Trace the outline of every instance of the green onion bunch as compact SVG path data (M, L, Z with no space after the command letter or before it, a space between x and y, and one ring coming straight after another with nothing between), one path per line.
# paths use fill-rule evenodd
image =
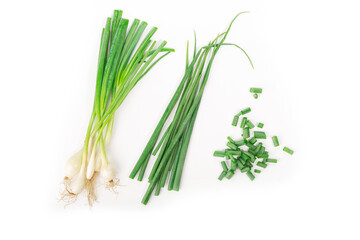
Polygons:
M218 178L220 181L224 178L231 179L238 168L241 173L246 173L252 182L255 178L253 173L261 173L261 169L254 169L254 167L259 167L265 169L269 163L277 163L277 159L269 158L269 154L261 140L267 139L266 132L253 130L255 126L248 117L245 117L244 115L252 111L250 107L242 110L233 117L232 126L237 126L241 115L243 116L242 118L239 125L243 132L242 135L242 139L236 141L229 137L228 138L227 146L228 148L223 151L215 151L212 156L226 158L230 163L226 161L221 161L222 171ZM272 140L274 147L279 147L279 142L277 136L272 136ZM290 154L294 154L292 150L284 146L284 151ZM262 129L264 125L263 123L259 122L256 127Z
M231 22L226 32L219 35L207 45L199 49L196 48L196 36L195 39L195 45L191 60L189 60L189 42L187 45L186 66L184 75L177 89L141 155L130 175L133 180L138 173L138 180L142 181L146 169L151 155L158 155L148 178L149 186L142 200L142 204L147 204L155 189L155 195L159 195L161 188L163 188L168 180L168 190L179 190L182 173L187 151L199 107L215 56L222 45L230 45L235 46L241 49L251 61L243 49L234 44L224 42L234 21L241 13L239 13ZM157 145L156 143L165 124L176 103L178 104L173 118Z
M151 39L157 30L156 27L151 28L146 35L144 34L148 24L135 18L131 24L129 20L122 17L122 11L116 9L112 18L108 18L105 26L102 31L97 71L95 94L92 112L83 147L79 152L70 158L66 165L65 190L63 196L63 200L75 199L79 193L86 189L88 200L90 205L96 200L96 196L94 192L94 183L99 173L107 184L108 187L115 187L118 182L114 168L107 156L106 149L110 140L113 128L115 113L126 97L135 86L150 70L155 65L164 57L175 50L165 48L166 40L159 43Z

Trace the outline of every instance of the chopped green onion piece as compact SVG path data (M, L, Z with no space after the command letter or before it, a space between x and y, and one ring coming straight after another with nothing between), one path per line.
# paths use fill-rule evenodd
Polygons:
M257 173L261 173L261 170L255 169L254 172Z
M266 159L266 162L275 163L277 163L277 159Z
M253 123L249 120L247 120L246 125L251 129L255 127Z
M267 152L266 151L261 155L257 155L258 158L268 158L269 156Z
M254 137L260 139L266 139L266 135L265 132L259 131L254 131Z
M237 164L238 168L240 169L244 167L244 164L240 161L243 159L239 160L238 159Z
M227 165L225 161L222 161L221 163L223 170L227 172L228 170L228 169Z
M248 148L249 146L249 149L254 149L257 147L255 146L249 142L245 144Z
M256 100L258 98L258 94L256 93L254 93L253 96Z
M279 146L279 142L277 136L272 136L272 140L275 147Z
M213 155L213 156L218 157L225 157L225 152L219 151L215 151Z
M251 172L252 171L249 171L246 173L248 177L249 177L251 181L253 181L255 177Z
M230 142L229 141L226 145L233 150L238 150L238 148L234 143Z
M247 117L243 117L241 123L240 124L240 128L244 128L246 124L247 120Z
M242 158L239 158L238 161L243 165L247 164L246 163L246 160Z
M253 166L253 165L251 161L247 161L245 165L249 166L251 169Z
M234 144L238 146L241 146L246 144L247 142L247 140L246 139L242 139L242 140L237 141L236 140Z
M239 116L237 115L235 115L232 122L232 126L236 126L238 124Z
M283 150L284 151L290 154L291 156L294 152L294 151L287 147L284 147Z
M255 144L257 141L257 139L253 137L248 141L252 144Z
M245 138L245 139L250 137L249 127L245 127L244 129L243 127L243 138Z
M234 155L228 154L229 158L233 161L236 162L236 159L232 156Z
M250 92L253 93L262 93L262 88L250 88Z
M234 174L235 173L231 170L229 170L226 175L225 177L228 179L232 179L231 178Z
M247 113L251 112L251 108L249 107L247 108L242 110L241 113L243 115L247 114Z
M265 151L265 147L263 145L260 149L260 151L256 154L259 155L263 155Z
M240 169L241 173L244 173L250 171L250 167L244 167Z
M251 158L255 158L255 156L247 151L242 152L249 157Z
M235 142L231 137L227 137L227 138L229 141L230 142L234 144L235 144Z
M267 166L267 164L262 162L257 162L257 164L255 165L262 167L262 168L266 168Z
M218 180L222 181L221 180L227 175L227 172L226 171L222 171L218 178Z
M234 160L231 160L231 166L230 170L235 171L237 167L237 162L234 158Z
M258 123L257 127L259 128L263 128L264 124L262 123Z
M257 155L260 151L262 147L262 143L260 143L262 142L258 143L255 150L253 151L255 151L255 155Z
M239 157L246 161L247 161L251 158L245 154L243 154Z
M255 156L256 154L255 150L253 149L249 149L248 152Z
M227 153L230 155L240 156L242 153L242 151L240 150L234 151L236 150L229 150Z

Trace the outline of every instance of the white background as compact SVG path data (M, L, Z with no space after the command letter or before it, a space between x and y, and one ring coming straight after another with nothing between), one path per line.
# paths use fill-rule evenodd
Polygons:
M270 1L157 1L71 1L0 1L0 24L1 28L0 49L1 82L0 93L1 115L1 195L0 199L1 239L168 239L359 239L360 208L359 183L360 160L358 151L359 147L359 66L360 46L358 1L305 0L299 1L274 0ZM84 198L65 209L57 200L66 160L81 147L90 114L95 83L97 58L101 29L115 8L124 10L124 17L131 19L137 17L160 29L154 38L168 40L168 46L177 50L155 67L130 94L118 111L111 145L107 153L115 163L122 186L117 197L99 187L99 201L90 211ZM181 78L184 68L186 39L193 40L193 29L197 32L199 44L205 44L225 29L235 13L245 10L252 12L237 19L227 41L237 43L248 51L255 65L253 71L241 51L228 47L223 47L216 58L197 118L186 161L180 193L163 190L159 197L152 197L148 205L144 207L140 202L148 184L127 178ZM231 127L232 116L247 105L252 107L251 120L263 122L269 135L277 134L281 143L295 149L295 154L291 157L278 149L270 152L280 161L266 168L252 183L245 175L237 174L229 181L218 181L217 177L221 170L218 159L212 157L213 150L224 148L227 136L240 136L240 129ZM264 91L257 101L253 99L248 89L254 86L262 87Z

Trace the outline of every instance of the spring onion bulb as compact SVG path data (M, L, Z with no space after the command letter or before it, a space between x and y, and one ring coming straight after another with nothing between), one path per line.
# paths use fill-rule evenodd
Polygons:
M77 174L80 170L81 166L81 164L82 148L80 151L75 154L71 157L69 159L67 163L66 162L65 172L65 176L69 178L71 178Z
M166 41L162 41L158 43L151 39L157 30L155 26L144 36L148 23L136 19L130 24L129 20L122 17L122 11L115 9L113 18L108 18L105 26L102 31L98 62L94 102L93 109L88 126L83 148L68 160L65 171L65 190L62 195L62 200L75 199L84 189L87 193L89 206L96 200L94 186L98 176L101 176L109 188L115 188L118 184L116 177L116 171L113 165L107 156L106 150L111 138L116 111L136 84L164 57L175 50L166 48L165 49Z

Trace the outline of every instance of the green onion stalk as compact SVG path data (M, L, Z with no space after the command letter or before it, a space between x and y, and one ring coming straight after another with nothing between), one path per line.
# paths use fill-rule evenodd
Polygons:
M195 38L194 51L191 62L189 59L189 44L187 44L186 64L184 76L151 137L130 175L132 179L139 173L138 180L142 181L151 154L158 155L148 178L149 186L142 200L142 204L147 204L150 198L151 194L155 191L154 195L159 195L160 191L165 185L168 178L168 190L172 190L179 191L182 173L187 152L196 117L213 62L216 55L221 46L226 45L234 46L242 50L246 54L252 66L250 58L242 48L235 44L224 42L229 32L234 21L242 12L237 15L231 22L226 32L219 35L207 45L198 49L196 47L196 36ZM155 146L164 125L177 102L178 104L174 117L166 131L156 147Z
M68 160L66 167L65 186L65 190L62 196L63 200L75 200L78 195L85 190L87 191L87 196L90 207L96 199L96 195L94 189L94 185L98 175L102 177L109 188L115 188L118 184L118 180L116 177L116 172L106 153L106 149L110 141L114 123L115 112L123 102L128 94L143 77L163 58L174 50L165 47L167 41L162 41L158 43L151 39L157 30L156 27L151 28L146 35L144 34L148 23L136 19L130 24L128 19L123 18L121 10L115 10L113 18L108 18L105 26L102 31L97 71L95 94L92 112L86 134L85 140L82 149Z

